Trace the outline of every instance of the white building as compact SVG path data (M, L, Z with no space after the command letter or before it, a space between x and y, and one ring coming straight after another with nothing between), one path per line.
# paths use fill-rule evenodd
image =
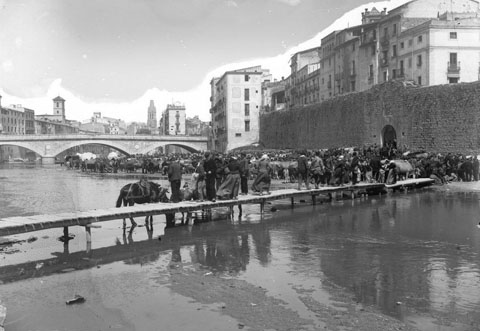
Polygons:
M226 152L235 148L245 146L259 142L259 119L260 107L262 104L262 82L271 81L271 75L268 70L257 66L226 72L219 78L213 78L211 81L211 107L210 112L212 116L212 148L217 151L222 152Z
M160 134L165 135L186 135L186 110L184 105L179 103L175 104L168 104L164 112L163 112L160 124L161 130Z

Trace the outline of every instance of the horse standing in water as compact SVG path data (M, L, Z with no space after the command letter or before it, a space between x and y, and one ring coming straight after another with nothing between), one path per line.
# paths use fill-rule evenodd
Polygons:
M168 193L168 189L162 187L158 184L153 182L147 182L148 188L146 191L138 182L128 184L121 188L119 196L116 203L116 207L127 206L132 206L135 204L154 203L161 202L168 202L169 200L166 194ZM153 218L150 214L150 216L146 216L145 221L146 226L148 227L148 220L150 220L150 229L152 226ZM132 227L135 227L137 224L131 216L130 219ZM126 227L126 221L124 217L123 222L123 229L127 228Z

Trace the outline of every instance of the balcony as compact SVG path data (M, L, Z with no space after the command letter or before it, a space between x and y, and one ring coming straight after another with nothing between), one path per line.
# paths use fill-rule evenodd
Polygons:
M383 36L380 40L380 42L381 46L385 46L383 47L389 46L390 42L390 36L388 35Z
M460 76L460 62L448 62L447 73L447 77L450 78L459 78Z

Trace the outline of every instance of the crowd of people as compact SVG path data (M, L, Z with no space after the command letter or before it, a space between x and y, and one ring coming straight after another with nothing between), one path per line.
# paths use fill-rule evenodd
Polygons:
M191 154L190 158L193 174L188 185L199 201L211 201L231 199L238 199L238 195L253 194L270 194L271 179L281 180L285 183L296 183L297 190L316 188L329 185L338 186L362 182L394 184L400 176L408 176L418 178L431 178L440 184L456 181L476 181L479 177L479 159L472 155L427 153L423 151L413 153L395 146L379 147L373 146L359 148L341 148L311 151L304 150L286 151L241 152L224 154L209 152L202 154ZM173 154L165 156L164 162L172 190L172 201L181 201L180 187L183 173L182 157Z
M232 152L227 154L212 152L185 154L172 154L138 155L134 157L108 160L111 171L136 171L141 169L142 173L151 173L158 172L168 177L171 185L171 201L178 202L185 198L181 184L184 175L188 174L185 187L192 193L187 197L202 201L212 201L230 199L238 199L238 196L251 193L260 195L269 194L272 179L281 180L285 183L296 183L299 190L304 187L307 189L330 185L337 186L362 182L392 184L401 176L435 179L437 183L442 184L452 181L476 181L479 177L479 161L476 155L428 153L424 151L409 152L407 148L397 148L396 144L390 144L384 147L374 145L357 148L340 148L317 150L281 150ZM70 162L70 167L75 163Z

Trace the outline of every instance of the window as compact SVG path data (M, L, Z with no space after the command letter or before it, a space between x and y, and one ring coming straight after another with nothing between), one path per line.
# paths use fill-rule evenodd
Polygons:
M450 32L450 39L457 39L457 32Z
M421 34L419 37L418 35L417 42L418 44L423 42L423 37Z
M57 108L60 107L59 104L59 102L56 102L56 106Z
M244 108L245 114L245 116L250 116L250 104L245 104L245 110Z
M392 57L396 57L397 55L397 45L393 45L392 48Z
M351 90L352 92L355 91L355 81L351 81Z
M241 133L237 133L236 132L235 137L241 137Z
M397 25L395 24L393 24L393 35L396 35L397 33Z
M245 132L249 132L250 130L250 122L251 121L247 120L245 122Z
M376 47L377 46L373 45L371 47L371 55L375 55L376 53Z
M422 65L422 55L418 55L417 58L417 67L421 67Z
M248 92L250 92L248 88L246 89L244 89L244 99L245 101L249 101L249 97L250 93Z
M408 42L408 46L412 46L413 44L413 39L410 39Z
M449 84L453 84L458 83L459 78L450 78L452 77L448 78L448 80Z
M411 68L412 66L412 58L409 58L408 61L408 67Z
M387 76L388 77L386 70L384 73L383 71L383 79L386 83L387 80Z
M248 82L250 78L249 75L244 75L244 81L247 82Z
M388 37L388 27L385 27L384 30L384 37Z
M400 48L403 49L404 49L404 42L401 42L400 44Z
M352 50L354 53L355 50L355 46L356 48L355 44L352 44Z
M420 76L418 76L418 85L422 85L422 77Z
M373 70L373 65L370 65L369 68L369 78L373 78L373 73L374 75Z
M457 53L450 53L450 66L457 66Z

